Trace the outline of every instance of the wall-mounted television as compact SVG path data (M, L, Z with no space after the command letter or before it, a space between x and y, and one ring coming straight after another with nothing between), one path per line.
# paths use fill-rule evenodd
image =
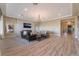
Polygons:
M23 23L23 27L26 28L31 28L31 24L29 23Z

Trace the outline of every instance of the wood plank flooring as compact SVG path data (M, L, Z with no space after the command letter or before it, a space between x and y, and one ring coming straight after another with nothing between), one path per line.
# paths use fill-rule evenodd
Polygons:
M2 55L5 56L73 56L71 55L75 56L79 55L77 52L77 51L79 48L79 42L75 39L74 38L72 35L64 36L60 37L53 35L48 38L41 41L35 41L28 44L20 45L22 46L17 46L9 48L6 48L2 50Z

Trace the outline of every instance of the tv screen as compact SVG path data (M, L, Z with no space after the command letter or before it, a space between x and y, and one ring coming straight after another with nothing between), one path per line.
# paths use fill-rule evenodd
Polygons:
M29 23L23 23L23 27L26 28L31 28L31 24Z

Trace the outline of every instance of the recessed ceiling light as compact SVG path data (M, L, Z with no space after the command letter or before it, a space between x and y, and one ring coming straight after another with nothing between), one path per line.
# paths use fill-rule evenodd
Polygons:
M27 11L27 8L25 8L24 11Z
M23 15L18 15L20 17Z
M70 20L69 22L67 22L68 25L72 25L71 24Z

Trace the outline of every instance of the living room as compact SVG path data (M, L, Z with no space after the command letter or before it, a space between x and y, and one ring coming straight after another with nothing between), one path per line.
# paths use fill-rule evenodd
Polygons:
M74 55L70 52L72 52L71 49L70 49L66 51L70 54L66 54L66 52L63 53L63 49L64 49L66 48L62 45L64 45L64 42L63 39L68 39L67 40L65 43L66 45L66 43L70 44L66 47L70 48L68 47L72 48L72 44L72 40L71 38L79 39L77 38L79 37L78 30L78 22L77 24L79 17L78 19L78 14L76 14L78 10L79 9L73 8L72 7L73 4L73 7L75 7L79 5L79 4L65 3L67 4L63 3L54 3L56 4L50 3L51 4L45 3L47 4L41 3L28 3L30 4L24 3L25 4L19 3L20 4L14 3L15 4L11 3L12 4L6 3L2 3L0 7L3 7L1 8L2 12L5 11L7 11L1 15L0 24L1 24L0 27L1 43L2 41L1 47L2 51L2 55L62 55L62 54L65 55ZM65 21L66 25L72 25L73 23L73 26L69 26L69 28L66 27L65 29L65 32L62 36L62 32L63 34L64 30L61 29L64 29L65 25L63 27L62 24L63 22L63 25ZM73 36L68 38L65 34L66 32L67 35L69 30L69 35L67 36L71 36L71 35ZM71 12L75 10L74 17L72 14L74 14ZM61 51L56 53L56 51L60 51L58 49L62 50ZM19 52L19 48L21 48L21 52ZM11 51L10 53L6 53L9 51ZM31 52L29 52L25 51L27 50ZM24 47L27 46L28 48ZM38 48L43 47L40 49ZM34 54L35 49L36 51ZM62 47L62 49L59 48ZM32 48L32 50L29 49ZM55 47L56 49L56 50L54 49ZM46 51L43 50L46 49ZM55 40L58 39L60 40ZM5 8L6 6L6 10ZM70 39L71 41L69 41ZM47 50L47 54L46 52ZM20 53L22 52L22 54ZM70 21L71 20L73 21ZM52 45L53 44L55 45ZM24 48L24 51L23 50ZM24 52L24 54L23 53Z

